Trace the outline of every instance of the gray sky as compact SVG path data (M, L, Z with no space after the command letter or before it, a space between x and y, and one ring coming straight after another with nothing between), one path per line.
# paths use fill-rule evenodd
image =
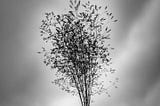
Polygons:
M1 0L0 4L0 60L0 106L80 106L79 99L68 94L58 89L58 87L54 86L51 82L53 78L53 72L49 71L45 66L42 61L42 57L39 55L37 53L42 45L42 41L40 37L39 28L41 21L44 17L44 12L54 11L58 13L64 10L67 4L67 0ZM160 43L160 14L159 9L160 1L158 0L99 0L99 3L108 4L110 9L119 21L113 25L112 32L112 42L116 49L114 52L114 66L117 70L116 76L120 77L119 88L110 90L111 98L103 96L98 97L95 102L91 105L94 106L159 106L160 102L159 100L160 96L160 64L159 60L160 56L159 49Z

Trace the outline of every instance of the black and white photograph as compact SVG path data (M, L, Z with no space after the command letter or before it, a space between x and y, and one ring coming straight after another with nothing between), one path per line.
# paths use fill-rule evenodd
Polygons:
M0 0L0 106L160 106L160 0Z

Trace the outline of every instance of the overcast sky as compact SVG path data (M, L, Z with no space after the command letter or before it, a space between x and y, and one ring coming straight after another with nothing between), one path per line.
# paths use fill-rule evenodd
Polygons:
M56 13L60 13L65 10L68 2L67 0L1 0L0 3L0 106L80 106L79 97L74 97L62 91L50 82L53 80L53 73L46 68L42 61L42 57L37 54L43 44L40 35L39 26L41 25L41 21L44 17L45 12L55 11ZM110 98L103 96L98 97L92 105L93 106L159 106L160 90L160 39L160 1L158 0L94 0L100 4L107 4L115 16L119 21L113 25L112 32L112 42L115 48L113 65L117 70L116 76L120 78L118 85L119 89L110 89L111 96Z

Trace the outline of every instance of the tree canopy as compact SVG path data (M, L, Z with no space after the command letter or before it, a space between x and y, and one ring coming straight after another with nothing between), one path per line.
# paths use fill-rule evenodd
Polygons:
M90 106L91 96L105 92L107 93L108 89L104 87L104 81L99 80L101 76L105 76L109 73L113 73L115 70L110 67L111 61L112 60L111 55L111 50L115 49L112 48L108 40L110 39L110 33L111 29L109 26L110 23L117 21L112 14L108 11L107 6L104 7L95 5L90 3L90 1L83 3L79 0L70 0L69 6L70 10L66 13L57 15L53 12L46 13L45 18L42 22L40 29L41 29L41 35L46 43L50 45L49 47L43 47L42 51L44 58L44 63L48 66L55 70L56 72L57 79L54 80L53 83L57 84L61 89L73 94L78 94L81 100L82 106Z

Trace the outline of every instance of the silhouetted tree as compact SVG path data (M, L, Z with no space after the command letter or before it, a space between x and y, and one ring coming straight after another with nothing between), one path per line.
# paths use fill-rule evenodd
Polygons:
M107 41L111 38L109 32L112 30L109 28L109 24L116 21L111 13L108 12L107 6L103 8L101 6L93 5L89 1L83 4L82 5L80 0L71 0L69 5L70 9L66 14L56 15L52 12L46 13L46 16L44 20L42 20L42 24L40 28L41 30L41 35L46 43L49 44L49 47L43 47L43 52L40 52L44 54L44 62L48 67L48 64L51 68L56 70L57 79L53 81L55 84L59 85L61 89L73 94L78 94L80 98L82 106L90 106L91 96L96 94L100 94L103 92L107 92L108 89L104 87L104 81L100 81L101 76L103 76L110 72L114 72L115 70L111 68L105 68L110 66L111 60L110 51L113 49Z

